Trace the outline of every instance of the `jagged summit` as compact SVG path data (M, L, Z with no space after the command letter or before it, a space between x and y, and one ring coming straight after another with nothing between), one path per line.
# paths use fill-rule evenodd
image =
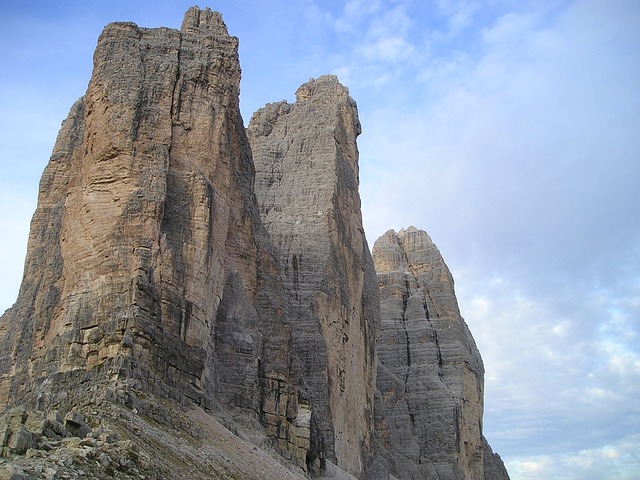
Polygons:
M42 386L42 377L102 367L107 376L139 377L163 390L167 384L193 400L207 402L211 399L211 353L215 340L211 326L225 291L224 262L232 249L242 248L257 255L260 241L247 244L237 224L243 222L251 236L258 220L256 205L250 205L252 179L244 172L252 172L251 156L237 110L240 75L236 44L229 39L210 44L200 30L183 32L165 29L141 29L133 24L111 24L102 32L94 56L95 68L83 101L70 112L43 177L38 207L34 216L23 285L15 314L21 336L11 333L12 344L9 350L26 357L5 365L25 372L18 383L9 379L8 398L11 402ZM249 295L255 288L255 280L244 285ZM225 138L237 138L233 145L226 144Z
M397 233L391 229L375 242L373 255L380 288L381 310L381 329L378 353L379 366L377 383L382 399L379 409L382 420L375 430L382 433L380 443L388 456L392 474L399 478L483 478L482 427L484 368L473 338L459 312L451 275L438 250L426 232L412 227Z
M227 36L229 35L227 27L223 20L222 16L219 12L213 11L208 8L202 9L196 6L194 6L189 8L185 14L180 31L186 33L207 33L211 32L214 34Z
M94 54L94 70L85 95L70 109L41 180L38 203L32 221L23 281L16 303L0 319L0 474L14 478L58 475L109 478L337 478L388 479L392 478L501 479L509 477L482 437L482 362L457 306L451 275L427 234L414 228L386 233L369 252L360 209L357 137L361 130L356 103L334 75L312 79L297 90L295 103L272 102L254 114L246 131L239 112L240 69L236 38L230 36L219 12L193 7L187 11L181 30L141 28L131 23L113 23L104 28Z
M282 102L268 105L253 115L248 130L256 172L256 193L263 222L280 254L280 268L287 299L287 317L292 319L293 349L299 361L317 423L318 435L311 454L330 460L353 475L361 476L372 453L373 409L375 386L375 345L378 316L377 288L373 264L363 231L358 190L358 154L356 142L360 129L356 104L335 76L324 76L309 80L297 90L297 101L292 105Z
M349 92L348 88L340 83L337 76L333 75L324 75L315 79L310 77L310 80L299 87L296 92L296 101L301 102L315 96L324 98L326 100L348 96Z

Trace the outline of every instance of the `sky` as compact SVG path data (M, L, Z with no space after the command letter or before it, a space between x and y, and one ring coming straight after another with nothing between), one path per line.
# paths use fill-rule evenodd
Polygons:
M439 247L454 276L461 311L475 337L486 367L484 432L494 450L502 456L513 480L636 480L640 478L640 63L640 3L636 0L299 0L211 0L207 6L222 13L231 34L240 37L241 109L247 125L252 113L267 102L295 99L295 89L311 77L335 73L357 101L363 132L360 138L360 186L366 234L370 245L386 230L414 226L426 230ZM91 74L92 54L103 26L112 21L132 21L146 27L179 27L190 1L24 1L2 0L0 20L0 313L15 301L21 278L30 218L35 208L39 178L48 160L61 122L76 99L84 94Z

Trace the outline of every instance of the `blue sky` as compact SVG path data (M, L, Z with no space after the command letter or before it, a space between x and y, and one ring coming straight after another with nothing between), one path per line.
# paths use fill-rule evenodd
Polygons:
M427 231L440 248L454 276L461 309L476 339L486 365L485 433L494 449L504 457L513 480L632 480L640 477L640 57L640 3L635 0L483 0L255 1L219 0L199 6L221 11L231 34L239 37L242 70L241 107L245 122L263 103L293 98L299 84L325 73L336 73L358 103L363 132L359 140L363 213L370 246L386 229L414 225ZM38 180L50 154L60 124L75 100L84 93L91 74L92 53L103 26L112 21L133 21L144 27L178 26L191 2L95 1L21 2L4 0L0 13L0 109L0 311L14 303L20 281L30 217L35 207Z

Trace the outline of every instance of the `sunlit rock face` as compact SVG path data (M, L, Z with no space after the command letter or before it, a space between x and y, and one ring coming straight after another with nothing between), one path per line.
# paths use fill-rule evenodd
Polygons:
M388 465L388 472L398 478L469 479L485 479L484 472L482 427L484 366L471 334L458 309L453 279L439 251L426 232L411 227L397 232L390 230L375 242L373 254L380 292L381 314L377 380L379 395L376 407L376 429L378 446Z
M311 455L318 469L326 458L353 475L361 476L370 453L373 428L373 403L375 387L375 348L378 311L377 286L373 264L363 231L358 186L358 153L356 139L361 130L355 103L335 76L324 76L304 84L296 91L296 103L281 102L267 105L253 115L248 131L256 169L256 191L262 220L280 256L280 265L293 340L293 346L312 411Z
M94 70L85 96L75 104L61 130L50 161L42 177L38 205L32 223L23 283L17 302L2 318L0 404L57 404L90 378L93 383L121 378L135 379L151 392L213 408L216 404L257 420L265 408L286 432L297 413L296 380L290 380L290 332L286 322L277 258L262 228L253 192L254 172L250 150L238 105L240 74L236 38L229 36L219 13L193 8L187 12L181 30L141 28L131 23L108 24L100 37L94 56ZM275 411L272 400L276 387L289 411Z

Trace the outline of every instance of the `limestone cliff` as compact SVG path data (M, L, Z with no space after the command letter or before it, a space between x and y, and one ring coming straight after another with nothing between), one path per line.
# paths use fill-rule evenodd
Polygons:
M69 402L68 395L84 395L84 383L101 384L131 378L142 385L142 390L215 409L220 405L250 423L270 414L291 441L282 448L297 453L293 422L297 418L296 379L291 377L290 332L286 319L276 254L264 235L253 193L254 169L238 102L240 75L236 38L229 36L219 13L192 8L186 14L181 30L145 29L130 23L111 24L102 32L94 56L94 71L85 96L75 104L65 122L41 182L38 206L33 218L23 282L17 303L2 317L0 406L25 405L43 409Z
M238 41L229 35L219 13L193 7L186 13L181 30L141 28L131 23L112 23L102 31L94 56L94 69L86 94L70 109L42 177L37 207L32 221L23 280L16 304L0 318L0 478L9 478L242 478L479 479L509 478L501 461L482 437L482 361L457 306L450 273L435 246L423 231L388 232L374 246L375 269L363 230L360 207L357 138L361 130L355 103L335 76L323 76L300 86L295 103L270 103L254 114L247 133L240 115Z
M299 362L317 430L312 435L312 455L321 461L324 457L355 476L361 476L371 448L375 383L375 348L378 311L377 287L373 264L363 231L358 188L358 153L356 140L361 130L355 103L335 76L324 76L303 85L296 91L296 103L281 102L267 105L253 115L248 130L256 171L256 191L262 219L280 256L280 265L293 337L293 349Z
M388 462L388 472L398 478L426 479L484 479L482 423L483 403L483 364L473 338L460 314L455 296L453 279L436 246L425 232L412 227L397 233L390 230L374 243L373 255L380 288L381 320L377 380L379 400L376 406L376 432L381 454Z

